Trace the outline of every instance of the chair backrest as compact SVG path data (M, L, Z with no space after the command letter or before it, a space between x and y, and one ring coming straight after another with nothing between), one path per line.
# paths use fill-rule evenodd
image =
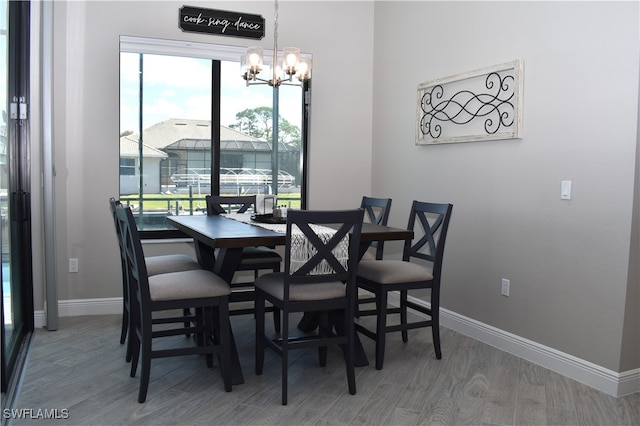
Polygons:
M289 284L310 284L324 282L344 281L348 287L348 296L352 295L354 291L361 231L364 211L360 209L352 210L318 211L290 210L287 217L285 257L285 289L284 300L288 300Z
M109 205L110 209L116 228L116 230L119 230L119 226L116 214L116 210L117 206L121 204L119 200L117 200L113 197L109 197ZM118 233L118 237L120 240L120 236Z
M256 195L244 196L222 196L206 195L207 215L216 215L228 213L244 213L251 208L255 209Z
M116 211L117 207L121 205L120 201L115 199L116 198L112 197L109 200L109 204L111 213L114 221L116 233L117 235L118 241L122 249L122 236L119 222L117 216Z
M376 198L363 196L361 206L365 211L365 217L370 223L387 226L392 200L389 198ZM384 245L384 241L373 241L370 246L376 248L376 259L381 260L383 257Z
M389 198L376 198L363 196L361 206L365 211L366 215L365 217L370 223L387 226L392 200Z
M117 220L121 230L124 249L125 261L128 279L132 310L134 314L138 313L142 314L142 321L150 321L150 296L147 271L142 247L140 238L134 218L130 208L119 204L115 208ZM141 306L137 306L136 299L140 305Z
M414 231L414 239L406 242L404 247L403 256L403 260L408 261L413 257L433 262L433 274L434 280L439 280L442 264L445 243L452 210L452 204L438 204L425 202L413 201L408 224L408 229ZM419 223L419 228L415 225Z
M121 204L119 200L116 200L113 196L109 200L110 210L113 217L117 237L120 250L121 264L123 279L123 290L125 299L128 296L127 291L128 293L127 276L127 272L126 257L124 247L121 225L118 219L116 210Z

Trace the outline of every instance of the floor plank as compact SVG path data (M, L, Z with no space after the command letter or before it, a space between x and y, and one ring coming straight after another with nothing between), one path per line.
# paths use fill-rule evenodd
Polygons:
M246 384L234 386L232 392L224 392L217 361L208 369L203 356L192 356L153 360L147 403L137 403L139 377L129 378L129 364L124 361L125 347L119 344L120 316L61 317L59 331L36 330L16 407L36 413L38 409L68 410L69 419L12 419L9 425L110 425L289 425L461 425L640 425L640 393L616 399L560 375L448 329L441 329L443 359L436 360L429 328L409 332L409 343L403 344L399 332L388 336L384 369L378 372L374 365L374 343L361 335L371 366L356 368L357 395L349 395L342 352L335 348L329 348L327 366L319 367L316 350L294 351L289 362L289 405L280 405L281 359L267 350L264 372L261 376L254 375L254 322L252 316L234 316L232 322ZM165 345L174 346L190 342L185 336L171 337ZM365 323L373 318L360 318Z

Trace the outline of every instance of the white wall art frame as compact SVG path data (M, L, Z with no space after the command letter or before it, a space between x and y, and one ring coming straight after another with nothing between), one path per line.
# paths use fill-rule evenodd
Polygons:
M416 145L425 145L522 138L523 64L520 59L510 62L420 84L417 91Z

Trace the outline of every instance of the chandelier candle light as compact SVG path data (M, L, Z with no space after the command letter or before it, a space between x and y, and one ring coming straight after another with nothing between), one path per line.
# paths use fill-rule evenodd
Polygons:
M278 29L278 1L276 0L274 11L274 40L272 70L272 74L270 79L265 79L258 76L264 68L264 52L262 47L256 46L248 47L246 55L241 57L242 77L245 79L247 86L255 84L268 84L276 88L282 84L287 85L303 85L305 81L311 79L312 58L308 55L301 55L300 49L293 47L285 47L280 55L277 47ZM298 81L293 81L296 76Z

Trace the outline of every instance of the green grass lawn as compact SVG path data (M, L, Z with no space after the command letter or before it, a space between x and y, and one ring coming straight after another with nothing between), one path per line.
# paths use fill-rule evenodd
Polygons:
M206 209L206 202L205 195L193 195L191 200L189 194L143 194L144 212L158 212L165 211L169 212L182 211L187 211L191 208L195 211ZM293 208L300 208L301 202L299 193L287 193L278 196L278 205L284 204ZM123 203L137 206L139 203L139 195L123 195L120 199ZM229 196L238 194L220 194Z

